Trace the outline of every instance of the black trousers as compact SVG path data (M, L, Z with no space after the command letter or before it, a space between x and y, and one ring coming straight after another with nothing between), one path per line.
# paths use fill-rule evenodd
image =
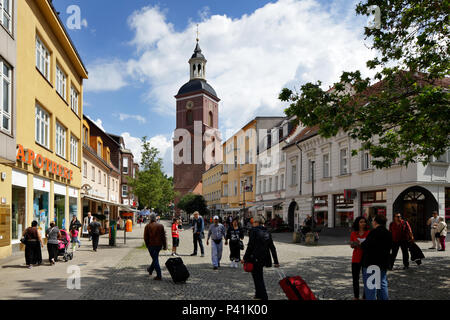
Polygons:
M41 245L39 241L28 241L25 248L25 253L26 265L31 265L42 264L42 260Z
M58 253L58 244L54 244L49 243L48 242L47 247L49 258L49 260L51 263L53 258L55 262L57 261Z
M263 272L263 266L260 264L254 264L254 269L253 267L252 275L255 287L255 297L262 300L267 301L268 297L264 281Z
M92 236L92 240L93 250L97 250L98 245L99 241L99 235L94 234L90 235Z
M204 254L204 249L201 237L201 234L197 234L195 232L193 236L194 250L194 254L197 254L197 248L198 250L197 243L198 243L200 247L201 253L202 254Z
M403 263L405 267L409 267L409 261L408 242L406 241L402 241L398 242L394 242L392 247L391 258L391 268L393 268L399 249L400 248L401 248L403 259Z
M239 241L231 241L229 242L230 256L230 261L240 261L240 246Z
M360 287L360 275L362 272L362 264L360 263L352 263L352 271L353 285L354 297L358 299L359 299ZM365 293L363 293L363 297L365 300Z

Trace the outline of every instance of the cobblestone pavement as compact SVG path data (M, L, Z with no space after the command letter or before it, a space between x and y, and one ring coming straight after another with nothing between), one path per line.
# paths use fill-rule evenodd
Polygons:
M4 294L3 270L0 268L0 298L13 298L33 296L39 299L46 299L54 297L87 300L98 299L163 300L244 300L252 299L254 291L251 275L240 269L232 269L229 265L229 249L225 246L220 270L212 271L210 247L205 247L206 257L189 257L193 247L191 229L181 233L181 242L178 251L189 270L191 276L186 284L174 284L164 264L170 257L170 251L161 252L160 261L163 272L163 281L155 281L145 272L151 260L147 250L139 247L142 243L142 229L133 232L130 248L102 250L106 260L96 260L98 265L90 266L88 260L82 273L81 290L68 290L65 285L67 276L58 274L62 279L57 277L41 279L34 277L34 281L21 281L21 286L16 284L17 294ZM320 299L331 300L352 300L351 256L353 250L346 244L347 239L338 239L332 245L307 246L291 243L291 234L273 234L282 270L288 275L301 275ZM449 270L450 256L448 252L436 252L428 249L430 243L420 242L419 245L424 251L426 258L421 266L412 263L409 270L402 270L400 252L394 271L388 273L390 299L403 300L417 299L422 300L449 299L448 294L450 287L450 275ZM274 268L266 269L264 273L269 299L286 299L278 284L279 276ZM42 288L52 287L50 297ZM168 225L166 231L170 235Z

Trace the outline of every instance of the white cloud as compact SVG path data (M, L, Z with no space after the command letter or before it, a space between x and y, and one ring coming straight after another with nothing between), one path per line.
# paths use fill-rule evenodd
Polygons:
M85 91L97 92L104 91L113 91L118 90L127 85L125 78L126 74L126 67L122 61L115 60L111 62L99 61L90 66L86 67L89 71L89 79L85 83Z
M163 170L167 175L172 176L173 174L173 164L172 160L173 146L172 142L170 138L164 135L159 135L149 138L150 146L157 148L159 152L159 156L163 159ZM134 160L136 163L140 163L142 158L142 151L143 153L141 138L133 137L130 133L126 132L121 134L124 139L125 144L126 148L131 150L134 156Z
M129 119L133 119L143 124L147 122L146 118L143 117L139 115L133 115L121 113L115 116L118 116L120 121L124 121Z
M283 115L283 105L278 99L278 94L284 86L297 87L308 81L321 80L325 89L336 81L343 70L348 71L359 69L367 73L365 62L375 55L364 44L363 30L365 21L355 16L354 9L354 1L337 0L323 5L314 0L279 0L238 18L232 18L225 15L209 15L206 8L199 12L201 22L190 21L184 30L177 31L166 18L166 12L161 11L158 6L147 6L133 13L128 22L135 35L130 43L136 47L135 57L123 62L126 67L128 82L133 80L145 83L149 89L143 94L153 111L170 116L175 118L175 95L181 86L189 80L189 71L187 62L191 55L195 46L196 23L199 23L200 45L208 61L206 70L208 82L213 86L221 99L220 110L221 132L235 131L255 116ZM106 80L113 78L117 71L109 66L102 69L100 64ZM126 84L124 72L120 72L119 82L118 88Z

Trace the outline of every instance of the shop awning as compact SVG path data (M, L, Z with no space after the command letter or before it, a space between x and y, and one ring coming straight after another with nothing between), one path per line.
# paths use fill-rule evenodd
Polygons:
M103 200L87 195L82 195L82 198L85 199L97 202L108 205L115 206L120 206L120 204L111 202L109 201Z
M254 212L261 210L263 210L263 206L258 205L254 205L256 206L253 206L247 209L250 211L256 211Z
M119 208L119 210L124 211L132 212L135 213L139 213L139 210L134 209L128 206L120 205Z
M238 212L242 209L240 208L232 208L228 209L225 209L224 212Z

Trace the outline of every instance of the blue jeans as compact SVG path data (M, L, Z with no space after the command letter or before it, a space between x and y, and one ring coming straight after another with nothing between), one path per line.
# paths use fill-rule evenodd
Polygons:
M156 270L157 274L157 275L160 279L162 276L161 270L159 262L159 254L162 248L161 246L152 246L148 247L148 250L152 259L152 263L147 270L151 276L154 270Z
M373 274L367 273L367 268L363 268L363 277L364 285L365 299L368 300L389 300L388 291L387 270L380 270L380 289L372 288L374 289L369 289L368 286L368 278ZM372 281L369 280L371 283Z
M223 248L223 241L222 241L218 244L213 241L215 240L212 240L212 263L214 267L219 267L222 256Z

